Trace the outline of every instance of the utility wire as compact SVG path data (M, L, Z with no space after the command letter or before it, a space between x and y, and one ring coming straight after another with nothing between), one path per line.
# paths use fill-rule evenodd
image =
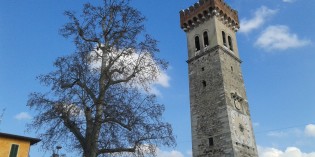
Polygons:
M312 123L307 123L294 125L280 128L265 130L253 132L256 134L261 134L269 132L276 131L286 130L299 127L305 126L309 124L315 124L315 122L310 122ZM187 139L183 140L176 141L179 143L185 143L192 142L189 138L189 140Z
M299 127L305 126L309 124L315 124L314 122L312 122L310 123L299 124L295 125L286 127L274 129L259 131L255 132L255 134L262 134L263 133L275 131L286 130Z

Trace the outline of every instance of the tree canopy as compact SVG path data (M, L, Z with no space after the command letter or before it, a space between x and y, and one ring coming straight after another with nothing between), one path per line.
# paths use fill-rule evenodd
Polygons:
M157 81L158 77L167 67L167 62L156 55L159 51L156 40L149 35L145 33L144 26L145 17L136 9L131 6L129 0L103 0L101 6L95 6L89 3L85 4L80 16L70 10L64 13L70 20L60 30L60 34L67 38L73 39L77 52L56 59L54 63L55 70L47 74L40 75L38 79L45 86L51 88L47 93L34 92L29 95L28 106L38 112L29 128L36 128L41 133L42 143L45 148L51 148L58 142L71 149L75 149L85 157L134 155L135 156L154 155L157 147L161 145L174 147L175 143L171 125L163 121L162 116L164 105L158 103L155 95L150 92L151 84Z

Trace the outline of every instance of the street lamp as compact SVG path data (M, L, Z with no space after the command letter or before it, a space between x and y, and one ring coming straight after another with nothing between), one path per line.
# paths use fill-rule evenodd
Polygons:
M57 151L56 152L58 153L55 153L55 150L53 150L53 154L52 157L59 157L59 150L63 147L59 145L55 147L57 148L56 149Z

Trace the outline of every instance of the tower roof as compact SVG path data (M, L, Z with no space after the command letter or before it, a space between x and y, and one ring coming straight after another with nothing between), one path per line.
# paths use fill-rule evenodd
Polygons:
M195 25L203 21L207 18L211 16L218 16L220 20L221 20L232 29L236 32L239 28L239 25L238 12L225 3L224 0L199 0L199 2L198 2L186 9L180 11L180 25L183 30L186 31L193 28Z

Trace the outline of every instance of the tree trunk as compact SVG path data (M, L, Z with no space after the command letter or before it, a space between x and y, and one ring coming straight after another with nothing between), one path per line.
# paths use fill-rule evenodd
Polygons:
M86 140L86 142L84 146L83 147L84 152L83 153L83 157L97 157L98 146L97 141L95 135L93 135L93 132L89 130L94 130L91 128L86 128L90 131L87 131Z
M97 150L95 149L96 148L90 145L86 145L88 146L84 149L83 156L84 157L97 157Z

